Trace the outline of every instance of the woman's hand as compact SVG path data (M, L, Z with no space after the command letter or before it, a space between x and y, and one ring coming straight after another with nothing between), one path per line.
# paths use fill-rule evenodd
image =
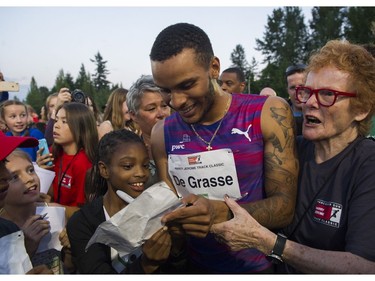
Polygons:
M255 248L264 253L270 253L276 240L276 235L269 230L259 224L248 212L232 199L226 196L224 199L226 203L231 210L234 216L231 220L213 225L211 228L211 232L215 235L216 240L229 246L232 251L237 251L250 248Z

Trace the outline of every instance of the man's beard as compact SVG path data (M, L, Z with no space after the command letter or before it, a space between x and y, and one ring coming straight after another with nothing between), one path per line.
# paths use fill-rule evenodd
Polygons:
M210 111L213 106L215 97L215 91L213 83L211 78L209 78L209 85L208 94L204 97L205 103L206 101L206 106L203 112L203 113L197 122L194 123L200 123L204 118L206 114Z

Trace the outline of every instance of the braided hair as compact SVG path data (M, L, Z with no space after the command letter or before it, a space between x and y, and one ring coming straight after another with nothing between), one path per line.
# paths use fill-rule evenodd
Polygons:
M139 143L146 147L141 137L135 133L129 130L125 129L121 129L110 132L104 135L99 142L98 149L96 153L94 162L92 167L90 171L87 175L85 183L85 191L86 201L89 202L96 198L105 194L108 189L107 180L101 176L99 168L99 162L102 162L106 165L110 165L111 160L117 151L119 145L133 143Z

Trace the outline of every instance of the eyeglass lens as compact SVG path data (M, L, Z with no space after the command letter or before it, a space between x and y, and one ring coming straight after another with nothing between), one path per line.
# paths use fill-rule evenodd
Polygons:
M324 106L330 106L334 104L336 97L335 93L329 90L325 90L325 89L317 91L317 92L312 90L308 88L302 88L298 90L297 94L297 98L300 102L304 103L308 102L307 101L311 96L311 95L315 93L318 103Z

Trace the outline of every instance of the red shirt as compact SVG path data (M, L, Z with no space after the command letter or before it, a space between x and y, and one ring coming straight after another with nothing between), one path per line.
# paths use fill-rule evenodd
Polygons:
M85 178L87 170L91 168L92 164L85 153L84 150L80 150L77 155L68 155L64 153L54 161L55 166L54 170L56 174L53 184L54 201L60 204L68 206L82 206L85 202L85 196L84 192Z

